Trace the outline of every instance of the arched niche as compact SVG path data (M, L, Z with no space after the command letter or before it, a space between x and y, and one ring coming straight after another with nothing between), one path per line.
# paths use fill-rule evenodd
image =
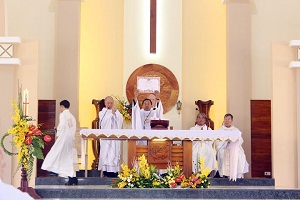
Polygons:
M157 64L146 64L136 69L130 76L127 82L126 87L126 95L129 102L132 103L132 99L134 98L134 91L137 87L137 77L140 76L153 76L160 77L160 98L162 102L164 110L164 114L171 110L177 102L179 93L179 89L178 82L176 78L172 72L167 68L161 65ZM138 98L140 104L146 97L147 99L148 93L143 93L145 94L140 94Z

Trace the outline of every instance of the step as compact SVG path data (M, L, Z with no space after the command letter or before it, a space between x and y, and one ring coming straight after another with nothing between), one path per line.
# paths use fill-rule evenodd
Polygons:
M92 177L85 178L81 177L78 177L78 184L81 185L112 185L112 180L114 179L105 177L104 178ZM68 180L68 178L56 177L37 177L35 180L35 185L65 185L65 184Z
M212 178L211 180L210 178L211 186L275 186L275 180L270 178L257 178L241 179L237 179L237 181L229 181L229 179L225 178ZM102 178L96 177L88 177L86 178L82 177L78 177L79 186L80 185L112 185L112 184L116 178L112 178L106 177ZM38 185L64 185L68 180L67 178L55 177L39 177L35 179L35 184Z
M73 186L51 185L53 186L39 185L35 187L37 194L44 198L68 198L87 199L91 198L98 199L300 199L300 190L292 189L276 189L271 186L264 187L262 186L233 186L229 187L221 186L212 186L206 189L160 189L156 188L138 189L136 188L132 189L124 188L126 189L111 188L111 186L98 185L94 186L90 185Z

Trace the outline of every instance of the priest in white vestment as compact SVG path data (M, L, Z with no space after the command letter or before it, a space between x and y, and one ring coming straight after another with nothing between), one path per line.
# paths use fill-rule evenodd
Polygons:
M99 162L98 169L101 170L101 177L103 177L103 172L110 172L117 173L120 169L120 159L121 149L120 151L121 141L119 140L111 140L101 139L100 142L100 147ZM121 113L117 110L112 97L110 96L109 96L105 98L105 105L106 107L102 109L103 110L99 112L99 128L102 129L121 129L122 127L123 121L123 117Z
M228 141L217 141L216 143L217 155L218 165L218 169L220 177L226 176L230 176L230 169L231 171L230 164L230 142ZM243 178L245 173L249 172L249 165L246 159L246 157L244 151L242 147L243 140L241 136L239 139L238 159L237 174L236 178ZM232 125L233 120L233 116L230 114L226 114L224 117L224 121L222 126L217 130L222 130L229 131L238 130L237 128Z
M192 169L195 174L199 171L199 161L200 157L203 157L205 161L205 166L211 170L212 172L216 172L216 154L214 149L213 148L213 141L193 141L192 144ZM203 113L199 113L197 116L196 121L196 125L193 127L189 129L192 130L200 130L198 131L205 130L212 130L211 128L206 125L207 119L206 115ZM215 173L210 173L213 174Z
M143 129L147 130L151 130L151 119L158 119L156 118L162 119L163 112L163 108L161 103L158 99L158 94L160 93L156 92L155 94L149 94L147 99L144 99L142 103L142 109L140 109L138 101L138 91L134 91L135 99L133 100L132 111L132 129L136 129L140 130ZM138 142L137 140L137 145L144 146L148 145L146 140L139 140Z
M157 91L153 92L155 93L151 93L148 95L148 99L150 99L152 103L152 108L155 110L156 114L155 113L156 118L161 119L163 119L163 106L161 101L159 97L160 95L161 94Z
M74 166L74 161L78 159L76 154L74 154L73 149L75 145L76 120L69 110L70 104L68 100L64 100L60 102L60 108L61 112L59 118L59 124L57 128L57 138L54 144L49 152L46 156L41 168L48 171L55 173L62 177L69 177L69 181L65 185L77 185L78 181L76 177L76 172Z
M159 92L157 91L154 93L149 94L147 99L148 99L146 103L148 105L144 105L145 99L142 104L142 109L140 109L139 104L137 99L138 99L139 92L136 89L134 93L135 99L133 100L132 111L132 129L151 129L150 123L151 119L162 119L163 117L163 107L161 102L158 97L159 97ZM147 108L144 107L147 106Z

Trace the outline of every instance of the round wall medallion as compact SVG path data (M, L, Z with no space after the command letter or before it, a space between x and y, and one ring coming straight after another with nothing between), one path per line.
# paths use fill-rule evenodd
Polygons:
M179 93L179 88L177 80L173 73L167 68L161 65L155 64L146 64L136 69L130 76L127 82L126 87L126 95L129 102L132 103L132 99L134 98L134 91L137 87L137 77L140 76L149 76L160 77L160 99L161 99L164 110L164 114L171 110L177 102ZM143 93L139 95L138 100L140 104L144 99L148 97L149 93Z

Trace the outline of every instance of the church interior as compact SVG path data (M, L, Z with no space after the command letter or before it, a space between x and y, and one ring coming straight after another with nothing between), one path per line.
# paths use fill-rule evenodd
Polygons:
M169 80L168 73L159 70L166 67L177 80L176 99L167 92L173 89L167 84L161 90L168 94L166 101L170 100L174 101L164 116L174 130L188 130L193 126L198 112L195 101L213 101L209 114L216 130L222 125L224 114L231 113L234 117L234 125L242 132L243 146L250 169L245 178L263 177L275 179L275 187L300 189L300 67L299 63L300 29L299 0L284 1L280 0L156 0L156 19L155 52L151 51L151 42L150 0L109 0L48 0L36 1L0 0L0 122L0 138L13 126L11 101L17 98L18 83L30 92L28 113L39 122L39 101L44 100L54 101L56 113L53 119L57 126L60 111L58 104L62 99L68 99L71 103L70 109L77 121L78 134L81 128L92 128L92 122L95 118L95 108L92 102L93 98L100 100L109 95L116 96L131 101L133 87L129 87L131 75L139 68L149 65L162 66L154 71ZM5 167L2 177L3 182L19 187L20 182L20 172L15 173L18 158L5 155L4 159ZM4 143L12 152L14 147L9 147L9 139ZM267 161L267 170L261 164L262 160ZM34 187L35 183L34 177L28 184ZM126 158L126 143L122 147ZM179 110L177 104L179 100L182 104ZM265 173L259 175L256 170ZM34 170L33 177L38 174Z

